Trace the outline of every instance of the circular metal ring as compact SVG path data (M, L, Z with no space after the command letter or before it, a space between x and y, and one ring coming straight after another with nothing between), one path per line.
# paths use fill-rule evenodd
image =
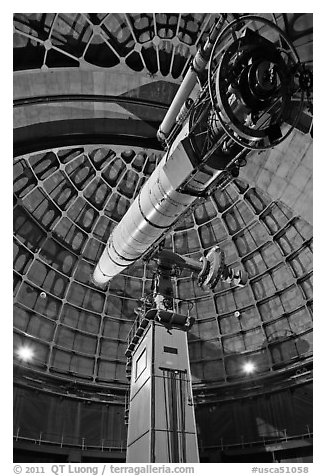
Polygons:
M279 36L283 39L293 56L292 60L299 66L300 64L300 59L293 45L282 30L274 23L264 18L253 15L246 15L235 20L226 26L218 36L214 44L211 54L208 67L208 86L210 97L214 111L215 111L220 122L221 127L230 138L239 145L245 148L253 150L262 150L273 147L286 139L294 129L298 121L303 109L303 101L304 97L303 92L301 95L300 106L293 122L288 131L278 139L275 139L273 143L267 146L266 144L260 145L255 143L250 142L250 137L246 140L240 137L238 133L231 129L222 116L220 109L217 106L217 100L214 94L214 89L213 81L216 70L212 73L214 57L218 46L225 38L228 33L234 31L236 25L246 22L259 22L267 25L278 32ZM288 50L285 54L289 55ZM257 143L260 139L256 140Z

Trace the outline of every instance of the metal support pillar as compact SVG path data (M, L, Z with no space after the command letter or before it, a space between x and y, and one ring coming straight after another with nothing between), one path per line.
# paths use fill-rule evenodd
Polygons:
M143 463L147 462L164 463L194 463L199 462L199 458L191 380L186 330L172 325L168 328L157 320L150 320L147 326L132 353L132 367L130 385L130 398L127 449L127 463ZM173 312L156 310L158 320L160 313L164 312L164 320L170 314L172 319L176 316Z

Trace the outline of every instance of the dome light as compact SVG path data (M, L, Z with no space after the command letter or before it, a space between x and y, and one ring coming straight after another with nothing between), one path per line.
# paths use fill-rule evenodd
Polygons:
M246 362L243 366L243 369L246 374L250 374L254 372L256 368L254 364L251 362L250 361Z
M34 356L34 352L33 349L27 346L21 346L17 351L17 355L22 361L27 362L32 360Z

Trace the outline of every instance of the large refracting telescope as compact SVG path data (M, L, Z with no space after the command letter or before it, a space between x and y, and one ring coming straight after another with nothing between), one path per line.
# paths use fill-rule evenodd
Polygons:
M252 15L240 17L227 25L223 14L214 26L204 45L197 53L158 131L158 136L167 151L123 218L113 231L94 271L92 278L95 284L103 285L136 261L149 255L178 221L201 199L205 198L218 187L222 187L239 174L239 168L246 163L248 152L272 148L287 138L291 133L301 113L303 104L303 92L300 88L300 75L304 74L304 69L291 42L276 24L266 19ZM302 107L296 107L296 117L289 119L294 97Z

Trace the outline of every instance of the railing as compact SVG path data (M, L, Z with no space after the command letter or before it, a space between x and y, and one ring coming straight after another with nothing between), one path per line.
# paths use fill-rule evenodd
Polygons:
M140 307L135 308L136 317L128 334L127 339L127 346L131 343L138 329L146 317L147 313L152 310L156 312L156 305L154 299L153 293L147 295L141 299L142 303ZM168 309L172 312L181 314L186 315L188 319L192 310L194 306L194 302L189 300L180 299L169 296L162 296L171 301L171 309Z
M237 437L233 438L221 438L219 443L215 445L204 445L199 442L199 447L201 450L218 449L220 450L232 448L248 448L260 446L264 446L287 442L287 441L291 441L309 439L313 438L313 433L310 429L309 425L306 425L306 432L294 435L288 435L287 429L279 430L275 430L275 432L271 432L268 434L263 435L254 440L249 440L245 435L241 435Z
M40 433L34 437L30 436L24 436L21 434L21 430L18 426L16 433L13 438L15 442L28 442L36 445L40 445L44 444L57 446L61 448L66 447L70 447L79 448L83 450L91 450L124 452L126 449L126 441L120 441L103 439L99 439L98 443L91 442L85 437L76 437L71 435L63 434L59 435L54 433L44 432L40 431Z
M18 427L16 433L13 438L15 442L28 442L38 446L44 444L57 446L61 448L68 447L78 448L82 450L92 450L114 452L126 452L126 442L113 440L99 439L98 443L91 442L85 437L75 437L71 435L45 433L41 431L38 436L33 437L29 436L23 436ZM288 435L287 429L281 430L277 430L264 435L254 440L249 440L247 436L243 435L233 438L221 438L219 443L214 445L203 445L199 440L199 447L201 451L210 450L222 450L232 448L249 448L277 444L290 441L310 439L313 438L313 433L310 429L309 425L306 425L306 432L294 435Z

